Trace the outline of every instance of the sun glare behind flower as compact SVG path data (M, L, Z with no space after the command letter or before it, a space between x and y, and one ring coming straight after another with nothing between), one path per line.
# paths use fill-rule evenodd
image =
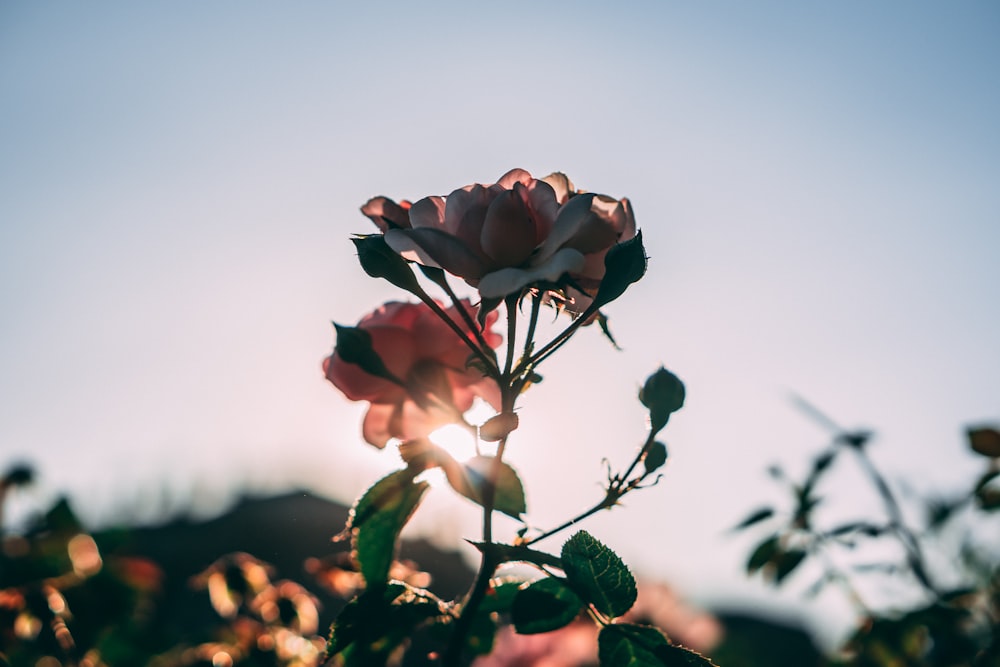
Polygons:
M429 440L443 449L460 463L476 456L476 445L474 437L469 430L456 424L449 424L438 429L428 436Z

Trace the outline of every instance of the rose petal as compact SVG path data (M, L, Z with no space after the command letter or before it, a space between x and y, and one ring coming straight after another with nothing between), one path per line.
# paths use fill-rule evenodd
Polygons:
M410 224L408 212L409 203L405 201L399 204L390 199L383 196L379 196L368 200L361 208L361 212L370 219L383 233L392 228L410 228Z
M554 172L540 180L550 185L553 188L558 204L565 204L575 191L575 186L565 173L559 172Z
M527 192L521 193L525 188L519 182L513 190L506 191L495 198L488 209L482 229L481 241L483 250L493 261L495 266L517 266L528 260L536 245L536 227L528 212L526 204Z
M390 230L384 235L387 245L407 260L414 261L426 266L439 267L455 275L471 281L477 280L485 273L486 262L475 254L454 236L438 229L422 228L409 230Z
M534 180L530 173L523 169L515 168L507 172L498 179L497 184L506 190L513 189L515 182L527 186Z
M577 250L570 248L564 248L559 250L544 262L539 265L530 267L525 269L507 268L492 272L482 277L478 286L480 294L485 298L500 298L507 295L516 293L530 284L541 281L555 282L565 273L578 271L584 264L584 256Z
M392 432L394 430L392 425L395 421L398 429L400 418L397 414L398 405L372 404L364 417L362 428L362 434L365 441L380 449L384 448L389 439L394 436Z
M497 189L487 188L479 184L474 184L454 191L447 197L445 209L445 220L444 229L458 238L477 255L482 255L481 238L482 229L490 204L501 191Z
M438 196L430 196L422 199L413 204L409 210L409 220L413 228L425 227L436 228L440 228L444 226L445 214L445 202L443 198Z

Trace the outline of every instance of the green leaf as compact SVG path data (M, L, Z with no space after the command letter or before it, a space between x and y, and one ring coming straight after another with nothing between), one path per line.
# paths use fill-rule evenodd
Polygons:
M581 596L603 614L611 618L621 616L631 608L635 602L637 593L635 579L620 558L609 548L584 531L578 531L563 546L561 554L564 571L571 585Z
M463 465L443 465L448 481L457 492L476 503L482 505L484 488L492 472L495 457L483 456L475 456ZM501 462L494 492L494 510L502 512L518 519L526 510L525 494L520 478L509 464Z
M470 541L469 543L476 547L481 552L490 551L492 559L498 563L523 561L542 566L548 566L563 569L562 561L559 557L543 552L537 551L525 546L516 546L494 543L488 544Z
M752 574L759 570L765 565L769 563L780 550L780 537L776 534L759 543L749 558L746 567L748 574Z
M351 510L347 528L352 533L353 543L364 579L369 587L381 585L387 580L389 569L394 558L399 533L412 515L429 486L427 482L414 482L415 471L404 469L390 474L377 482L364 493Z
M424 296L425 292L421 287L407 261L389 247L380 233L352 238L358 252L359 260L364 271L372 277L385 279L392 284L418 296Z
M509 613L514 600L525 581L518 579L496 579L491 581L491 585L486 594L480 607L480 611L488 613Z
M658 441L654 441L647 450L643 458L646 475L650 474L661 467L666 463L668 456L667 448L664 444Z
M967 432L970 448L980 455L990 458L996 458L1000 457L1000 430L990 427L969 428Z
M633 238L611 247L605 257L605 272L592 305L588 310L595 310L613 301L621 296L631 284L642 278L647 268L647 259L642 241L642 234L640 230Z
M779 552L778 556L773 560L774 568L772 577L775 585L780 585L784 580L788 576L801 564L807 555L806 551L799 549L792 549Z
M649 409L652 433L659 432L667 423L671 414L683 406L685 398L685 389L683 383L672 373L661 366L657 371L648 377L639 393L639 401Z
M445 610L436 602L416 594L412 588L397 581L377 589L368 589L345 606L332 625L327 647L327 657L342 654L345 665L363 667L384 664L388 658L412 633L415 628L425 621L445 615Z
M521 634L535 634L556 630L569 624L579 615L585 604L577 594L560 579L555 577L547 577L531 583L517 592L511 608L511 618L516 631Z
M603 627L598 637L599 657L601 667L716 667L711 661L697 653L681 647L670 644L661 631L654 627L629 624L614 624Z
M772 517L774 514L774 509L769 507L760 509L747 516L745 519L735 526L733 530L739 530L744 529Z
M344 326L334 323L336 334L335 352L343 361L358 365L366 372L372 375L386 379L402 386L403 382L389 371L378 354L373 348L371 334L362 328Z

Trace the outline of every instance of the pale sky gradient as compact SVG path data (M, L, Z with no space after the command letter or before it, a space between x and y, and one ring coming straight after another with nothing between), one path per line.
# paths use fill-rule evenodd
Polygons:
M797 471L825 442L825 434L790 405L789 392L802 394L847 425L877 428L873 454L891 475L922 492L965 484L977 466L960 437L966 422L1000 419L1000 8L995 2L899 2L872 3L500 3L114 3L5 2L0 13L0 463L27 458L39 467L40 486L20 502L39 506L56 490L68 490L91 521L155 514L157 503L184 507L192 496L218 508L238 483L271 490L303 486L347 501L399 461L364 445L357 436L363 406L347 402L322 380L318 363L332 348L331 320L350 324L382 301L404 296L362 274L347 235L374 229L356 209L373 194L412 199L491 179L518 165L539 176L562 169L582 188L631 198L651 259L648 277L607 310L624 353L612 350L596 331L585 331L547 368L545 382L527 394L509 459L523 473L533 523L548 527L597 499L604 455L623 466L643 436L643 411L633 396L643 378L663 362L687 382L690 402L665 431L672 455L663 483L586 526L643 573L665 577L696 598L764 595L739 574L749 543L723 532L746 512L777 494L763 469L779 459ZM415 529L474 536L476 513L441 490L417 516ZM839 496L862 511L872 499L842 487Z

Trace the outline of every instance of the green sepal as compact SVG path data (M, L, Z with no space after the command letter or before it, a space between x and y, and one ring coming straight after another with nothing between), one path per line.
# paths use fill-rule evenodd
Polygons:
M356 246L360 263L364 271L371 277L384 279L392 284L418 296L424 296L425 292L419 284L408 262L389 247L381 234L357 236L351 239Z
M371 375L385 379L400 385L404 385L402 381L388 370L381 358L372 346L372 338L369 332L359 327L342 326L334 322L336 333L335 353L345 362L355 364Z
M637 595L636 583L633 576L617 554L585 531L579 531L567 540L562 549L561 556L564 571L570 584L584 600L592 604L600 612L610 618L620 617L634 605Z
M555 577L547 577L531 583L519 590L514 599L511 609L511 619L516 631L520 634L535 634L553 631L566 626L578 616L584 607L584 602L563 580Z
M605 272L592 305L588 310L596 310L620 297L631 284L642 278L646 271L647 261L640 231L632 239L616 244L610 248L605 257Z

